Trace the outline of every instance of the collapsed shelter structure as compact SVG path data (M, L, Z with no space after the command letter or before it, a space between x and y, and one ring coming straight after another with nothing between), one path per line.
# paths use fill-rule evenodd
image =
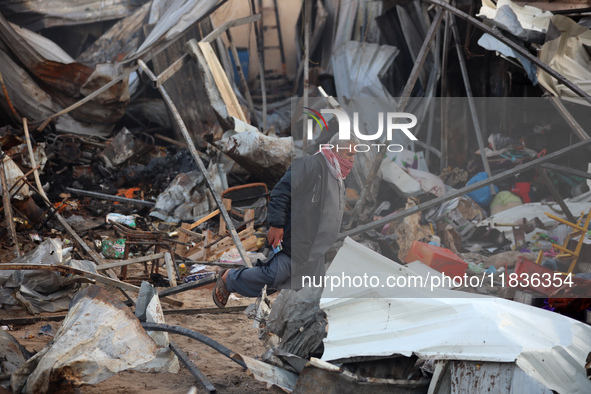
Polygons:
M404 1L152 0L62 2L51 0L20 2L0 0L0 190L3 196L0 253L0 386L16 392L46 392L77 389L102 390L125 373L147 376L191 374L174 389L237 392L264 390L264 386L242 376L245 370L257 380L284 391L439 393L490 392L588 393L591 352L591 160L588 124L591 119L591 6L586 0L550 2L408 0ZM267 258L267 209L271 190L297 157L314 154L338 131L358 135L357 163L346 181L346 207L340 238L328 254L331 262L324 283L268 296L265 289L254 304L234 298L235 305L222 310L203 307L221 268L252 266ZM220 353L232 362L227 374L206 366ZM371 279L361 290L343 290L343 283L365 275ZM33 355L26 347L38 345Z

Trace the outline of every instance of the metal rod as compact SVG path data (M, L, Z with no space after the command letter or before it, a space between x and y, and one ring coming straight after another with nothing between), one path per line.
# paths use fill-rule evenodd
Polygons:
M197 151L190 135L174 103L163 86L159 86L158 89L165 101L172 114L174 119L177 124L194 159L205 178L208 187L215 200L219 210L225 222L237 249L246 267L252 267L250 261L246 256L246 252L230 218L227 211L224 206L220 196L215 189L214 183L210 176ZM155 76L143 61L138 60L138 64L150 79L154 80Z
M254 126L258 127L258 123L256 120L256 115L253 101L249 90L248 83L241 64L240 59L233 41L232 35L229 29L225 31L226 33L236 68L238 72L241 83L245 93L244 94L250 111L252 115L251 120Z
M427 33L412 70L398 103L396 112L403 112L408 102L417 80L420 72L426 60L440 24L443 17L443 11L439 8ZM364 186L353 210L351 222L357 221L364 206L367 196L373 185L381 164L385 155L376 152L376 155L373 161Z
M558 190L556 188L547 174L545 169L541 168L536 168L536 171L556 201L560 206L563 212L569 221L575 223L576 221L570 210L564 201Z
M266 132L267 128L267 102L265 86L264 53L263 55L264 47L263 49L262 33L259 32L259 27L257 22L254 24L255 38L257 47L257 51L259 66L259 73L261 85L262 105L263 128L262 132ZM256 13L255 1L251 0L251 5L253 14Z
M461 11L455 7L441 0L424 0L427 2L443 8L455 15L463 19L494 37L511 48L516 52L525 57L537 66L562 83L579 96L583 98L588 102L591 103L591 96L577 85L549 66L530 53L530 52L511 40L505 37L497 31L489 27L475 18Z
M309 85L309 66L310 44L310 37L312 4L312 0L304 0L304 65L303 96L303 108L308 107ZM302 145L303 154L306 155L307 145L307 137L306 132L308 115L304 112L302 120L302 139L303 147Z
M79 195L84 196L100 199L127 203L137 205L147 206L150 207L154 207L156 204L153 202L127 198L123 197L110 195L89 191L66 187L66 191Z
M201 371L197 367L190 359L187 354L183 352L173 340L170 340L169 347L172 351L185 366L193 376L203 387L208 393L217 393L216 389L213 385Z
M403 218L423 211L430 208L438 206L443 203L499 181L528 170L534 169L542 164L563 156L577 149L591 145L591 140L585 140L542 157L498 174L486 179L456 191L411 208L358 227L342 233L339 235L338 239L342 239L346 237L361 234L369 230L384 226L384 225Z
M469 79L466 63L461 48L461 44L459 36L459 32L455 21L455 17L450 14L449 17L451 30L455 45L458 59L468 101L470 111L473 123L482 162L484 169L488 177L492 176L488 160L485 152L484 141L483 143L482 132L475 107L471 85ZM491 195L495 195L496 193L494 185L489 186Z

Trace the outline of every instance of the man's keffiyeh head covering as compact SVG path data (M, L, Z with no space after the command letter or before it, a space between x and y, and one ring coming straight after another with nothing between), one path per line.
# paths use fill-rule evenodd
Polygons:
M351 170L353 166L353 163L339 155L335 154L332 150L327 148L323 148L320 152L321 152L327 161L329 170L334 177L339 180L344 180Z

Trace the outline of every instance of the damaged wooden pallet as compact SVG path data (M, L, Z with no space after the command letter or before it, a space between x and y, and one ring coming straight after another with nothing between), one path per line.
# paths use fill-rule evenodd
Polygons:
M175 253L190 260L214 260L218 259L226 252L234 246L234 242L227 232L225 222L221 217L217 236L210 230L204 230L201 234L191 231L194 228L219 214L219 210L217 210L192 224L187 223L183 223L179 231L179 241L183 243L195 243L195 245L188 248L179 244L176 248ZM246 225L246 228L237 233L246 251L255 249L257 244L257 238L254 234L254 209L246 209L244 216L244 221L242 225ZM224 205L227 211L231 211L231 200L224 199Z

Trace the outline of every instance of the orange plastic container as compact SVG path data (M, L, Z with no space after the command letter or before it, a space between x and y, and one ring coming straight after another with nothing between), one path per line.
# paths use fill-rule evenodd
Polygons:
M414 241L409 250L405 259L405 263L410 263L418 260L436 270L443 273L447 276L453 277L458 276L463 276L469 265L449 249L421 242L417 241Z

